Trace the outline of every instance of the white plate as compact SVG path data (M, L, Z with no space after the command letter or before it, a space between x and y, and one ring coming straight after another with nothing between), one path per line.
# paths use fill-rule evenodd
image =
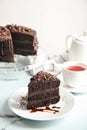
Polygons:
M69 92L78 93L87 93L87 87L81 86L83 87L76 87L78 88L71 87L67 85L64 85L64 88L68 90Z
M20 89L15 92L10 98L8 103L11 110L19 116L27 119L42 121L51 120L63 117L66 115L73 109L74 105L74 99L72 94L68 92L61 86L60 89L60 94L62 101L62 103L59 103L62 105L57 104L52 105L54 106L56 105L58 107L60 106L59 112L56 112L54 115L54 112L49 110L48 111L40 112L42 111L34 112L29 112L32 110L28 110L26 109L26 105L22 107L20 107L20 104L21 96L24 97L26 97L28 88L26 87ZM51 105L50 106L51 108Z

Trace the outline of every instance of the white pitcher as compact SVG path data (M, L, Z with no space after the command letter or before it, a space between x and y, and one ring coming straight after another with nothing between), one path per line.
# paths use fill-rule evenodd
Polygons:
M69 53L69 61L78 61L82 62L87 63L87 35L83 35L75 37L71 35L69 35L68 37L67 35L66 42L66 48Z

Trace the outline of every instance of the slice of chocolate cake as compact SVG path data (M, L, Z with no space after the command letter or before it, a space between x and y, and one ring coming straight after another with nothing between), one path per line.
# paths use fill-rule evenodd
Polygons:
M39 72L34 76L30 79L30 83L28 85L28 100L27 109L32 109L40 107L46 106L57 103L60 99L59 91L60 81L58 78L47 72L39 71L41 72Z
M13 44L11 36L10 31L5 27L0 26L0 62L14 62L14 55Z
M32 28L29 28L24 26L10 25L5 26L10 30L12 37L14 46L14 50L15 54L26 56L31 55L36 55L37 54L38 46L38 41L36 35L36 31L31 29Z

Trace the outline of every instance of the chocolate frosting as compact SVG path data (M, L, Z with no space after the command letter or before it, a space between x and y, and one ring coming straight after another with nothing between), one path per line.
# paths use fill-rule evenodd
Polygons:
M13 25L7 25L6 27L12 32L19 32L27 34L34 36L36 35L36 31L30 28L23 26L19 25L19 26L15 24L16 25L11 24Z
M60 83L60 80L55 76L47 72L41 71L39 72L34 76L30 79L33 81L34 79L35 81L44 80L59 80Z
M11 36L10 32L6 27L2 26L0 26L0 40L5 40L11 38Z

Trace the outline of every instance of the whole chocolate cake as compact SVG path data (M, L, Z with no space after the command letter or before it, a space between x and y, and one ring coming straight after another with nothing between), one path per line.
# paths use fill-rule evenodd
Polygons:
M48 105L57 103L60 99L59 91L60 81L58 78L51 74L47 72L39 71L41 72L39 72L30 79L30 83L28 85L28 100L27 109L32 109L44 106L48 106Z
M15 54L27 56L30 55L36 55L37 53L38 45L38 41L36 35L36 31L30 28L24 26L10 25L5 26L10 30L11 33L14 46L14 50Z
M38 43L36 31L30 28L23 26L19 26L15 25L11 24L13 25L0 26L0 62L14 62L14 54L25 56L34 55L36 55L38 50Z
M14 55L13 44L10 31L5 27L0 26L0 62L14 62Z

